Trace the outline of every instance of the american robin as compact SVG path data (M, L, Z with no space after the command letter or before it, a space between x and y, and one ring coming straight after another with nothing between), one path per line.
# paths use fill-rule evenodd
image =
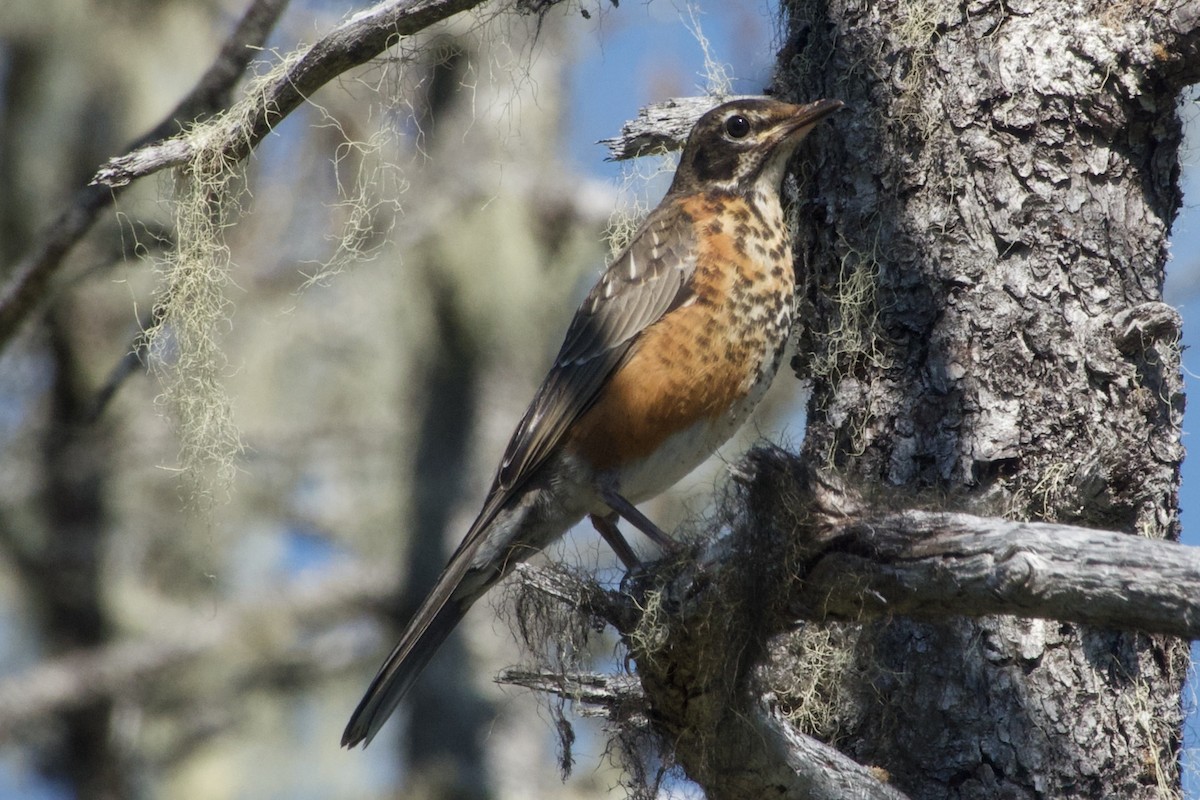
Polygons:
M738 429L761 398L777 371L792 320L794 280L790 242L778 193L786 164L794 149L816 123L842 106L842 102L824 100L801 106L756 97L728 102L706 112L692 128L669 191L578 308L554 363L511 438L481 511L354 712L341 741L348 748L372 740L434 653L471 605L510 571L587 516L628 567L637 559L615 525L622 517L665 548L671 541L634 506L664 491L707 458Z

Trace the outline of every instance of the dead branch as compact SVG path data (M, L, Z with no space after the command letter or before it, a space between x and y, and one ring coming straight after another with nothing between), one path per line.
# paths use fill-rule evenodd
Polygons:
M706 776L704 784L713 797L771 796L801 800L845 800L850 797L865 800L904 800L905 795L887 784L878 774L854 761L833 747L800 733L776 711L756 704L744 721L750 725L750 737L757 739L767 756L762 762L771 765L769 773L755 775L752 783L748 783L746 774ZM630 708L645 709L644 696L636 678L629 675L582 674L566 675L550 671L509 669L500 674L498 682L521 686L571 701L582 716L602 716L612 719L627 715ZM643 715L634 723L644 727L649 720ZM740 793L749 786L753 794Z
M240 162L277 125L319 88L337 76L376 57L404 36L409 36L456 14L480 5L485 0L386 0L353 16L314 44L248 100L252 104L243 115L230 115L223 130L216 132L220 156L229 163ZM211 131L202 144L186 133L173 139L152 144L111 160L98 171L92 183L116 187L161 170L186 164L201 146L211 148Z
M534 691L553 695L572 702L580 716L598 716L610 719L616 718L622 707L640 703L644 695L635 676L621 674L585 673L564 674L547 670L534 670L511 668L502 671L495 680L499 683L523 687Z
M778 796L806 800L905 800L906 795L884 781L885 776L854 761L835 748L814 738L801 734L776 711L760 707L752 717L754 728L761 735L764 749L774 751L776 763L785 765L790 774L784 774L780 779L786 781L786 789L782 786ZM766 784L763 789L775 789L774 785Z

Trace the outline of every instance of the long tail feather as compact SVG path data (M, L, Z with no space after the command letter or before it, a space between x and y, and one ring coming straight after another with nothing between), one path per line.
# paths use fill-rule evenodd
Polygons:
M361 742L368 746L432 657L464 615L469 605L451 599L436 608L427 608L428 601L410 623L403 636L376 675L352 716L341 739L342 746L352 748Z
M486 536L496 534L490 528L498 516L522 518L525 511L502 511L505 496L492 493L465 537L403 633L398 643L384 662L352 715L341 740L342 746L351 748L362 742L368 745L393 712L435 653L476 600L511 569L508 557L495 568L471 568L473 559Z

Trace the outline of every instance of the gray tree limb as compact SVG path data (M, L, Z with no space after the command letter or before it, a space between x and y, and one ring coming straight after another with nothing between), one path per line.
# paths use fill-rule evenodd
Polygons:
M762 796L761 792L770 792L767 796L803 800L905 800L905 795L887 784L876 774L831 746L800 733L776 711L765 705L756 704L752 713L745 718L752 734L769 755L766 761L772 765L772 774L757 776L753 794L736 794L731 786L725 787L723 796L736 797ZM644 696L635 677L622 674L607 675L594 673L567 675L549 671L509 669L500 674L497 681L557 696L574 703L582 716L612 716L634 703L644 708ZM716 777L704 784L710 792L721 792L722 778ZM745 786L743 775L736 785ZM524 578L537 580L528 572ZM644 717L638 724L646 725Z
M775 757L791 771L786 790L777 796L798 800L906 800L907 795L885 782L880 774L854 761L835 748L814 738L801 734L776 711L761 708L751 718L754 730L762 737L764 748L774 751Z
M1200 639L1200 550L1173 542L1058 524L1019 522L961 514L908 511L845 523L831 528L831 550L820 556L795 596L795 608L811 618L902 615L931 618L1008 614L1084 623L1111 629L1135 630Z
M615 718L620 712L620 707L644 703L644 695L636 677L624 674L588 673L562 673L553 671L511 668L502 671L496 678L497 683L523 687L536 692L553 695L572 702L581 716Z

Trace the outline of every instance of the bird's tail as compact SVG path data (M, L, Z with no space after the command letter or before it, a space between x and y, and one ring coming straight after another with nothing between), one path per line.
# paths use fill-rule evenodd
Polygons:
M526 509L504 510L505 495L493 493L424 601L408 624L399 641L380 668L351 717L341 739L342 747L353 747L362 742L370 743L438 649L477 599L509 572L519 558L506 550L496 563L485 566L473 565L476 554L487 537L504 535L523 521ZM499 527L492 528L500 517Z
M452 599L442 601L434 607L430 602L438 599L435 594L428 598L409 624L402 637L378 672L352 715L341 740L342 746L352 748L361 742L368 745L393 712L403 697L439 648L465 614L471 603Z

